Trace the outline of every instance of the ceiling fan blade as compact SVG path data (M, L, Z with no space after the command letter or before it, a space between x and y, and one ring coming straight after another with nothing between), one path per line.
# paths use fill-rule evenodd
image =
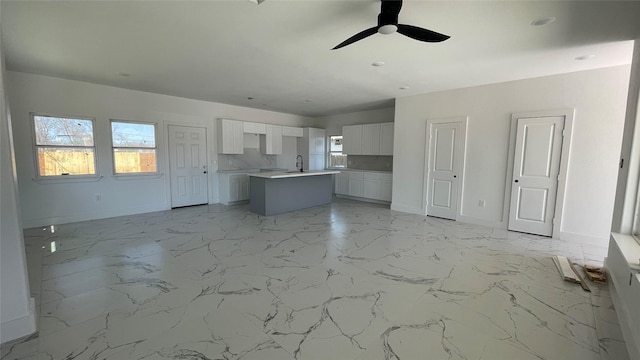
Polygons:
M373 27L368 29L367 29L351 37L333 48L331 49L333 50L341 48L363 39L376 33L377 33L377 27Z
M397 25L398 21L398 16L402 7L402 0L381 0L381 11L378 17L378 26L393 24L391 25Z
M425 42L441 42L446 40L450 38L450 36L442 34L426 29L410 25L398 24L398 33L402 34L413 39Z

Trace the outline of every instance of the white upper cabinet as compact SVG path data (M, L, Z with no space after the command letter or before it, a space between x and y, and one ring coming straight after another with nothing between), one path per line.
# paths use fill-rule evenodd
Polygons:
M262 123L244 122L243 123L243 132L245 133L260 134L266 134L266 124Z
M362 125L362 155L380 155L381 139L380 140L381 127L379 123L374 124L368 124Z
M285 136L299 137L303 137L303 128L286 126L282 126L282 135Z
M266 135L261 136L260 148L262 154L282 154L282 126L266 124Z
M221 154L243 154L244 150L243 125L243 122L239 121L224 119L219 119L218 122L217 132L218 136L218 152Z
M379 125L381 125L380 148L380 155L393 155L394 137L394 123L383 123Z
M342 128L343 142L343 153L349 155L393 155L394 123L379 123L359 125L345 126Z
M343 126L343 153L349 155L362 155L362 131L363 125L353 125L349 126Z

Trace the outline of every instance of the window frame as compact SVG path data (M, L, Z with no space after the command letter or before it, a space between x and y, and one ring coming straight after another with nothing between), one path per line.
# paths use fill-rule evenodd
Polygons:
M332 137L339 137L343 138L343 134L336 134L332 135L327 136L327 150L328 148L327 155L327 168L330 169L345 169L348 167L346 163L344 167L340 167L332 166L333 165L331 162L331 157L333 153L339 153L345 156L349 156L346 153L345 155L343 151L338 152L336 151L331 151L331 141Z
M32 145L34 161L35 180L81 179L100 179L98 155L98 150L96 138L96 119L93 117L65 115L53 115L45 113L31 112L29 114L31 122ZM73 119L91 121L92 127L92 134L93 146L77 146L71 145L67 146L55 145L38 145L36 130L36 124L35 117L43 117L65 119ZM70 148L93 149L94 174L73 174L41 175L40 172L40 165L38 153L38 148Z
M147 121L128 120L114 119L110 119L109 124L109 128L111 147L112 170L113 176L119 177L140 176L152 176L161 174L160 170L159 153L158 131L159 125L157 122ZM123 123L147 125L153 125L154 129L154 147L128 147L116 146L114 145L113 130L113 123ZM152 172L116 172L115 149L128 149L151 150L155 151L155 165L156 170Z

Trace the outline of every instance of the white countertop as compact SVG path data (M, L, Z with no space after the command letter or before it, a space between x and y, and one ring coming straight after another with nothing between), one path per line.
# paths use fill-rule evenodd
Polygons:
M225 174L233 174L240 173L245 174L259 172L270 172L283 171L287 171L287 169L281 168L252 168L248 169L229 169L217 170L218 173Z
M285 172L280 171L274 172L267 172L253 173L247 174L251 177L257 177L270 179L289 178L308 176L326 175L337 174L341 171L331 170L313 170L301 172L297 171Z

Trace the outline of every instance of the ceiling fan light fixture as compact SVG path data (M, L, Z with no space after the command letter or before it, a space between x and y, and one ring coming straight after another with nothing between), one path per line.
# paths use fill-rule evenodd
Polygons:
M249 2L259 5L265 1L266 0L248 0Z
M388 35L386 34L391 34L396 32L398 28L396 25L390 24L388 25L384 25L379 27L378 29L378 33Z

